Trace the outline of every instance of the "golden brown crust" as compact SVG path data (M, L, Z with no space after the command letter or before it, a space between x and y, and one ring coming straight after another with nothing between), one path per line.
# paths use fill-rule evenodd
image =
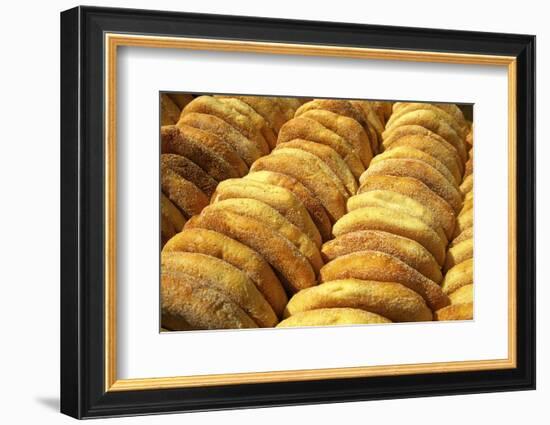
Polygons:
M392 255L377 251L364 250L341 256L328 263L321 269L320 276L321 283L341 279L351 279L370 280L384 282L395 282L403 285L421 295L432 310L436 310L450 304L448 297L444 294L439 285L424 276L416 270Z
M427 249L434 257L439 265L443 264L445 256L445 244L433 229L420 220L401 212L378 207L368 207L355 210L348 213L335 223L333 227L333 234L337 237L350 232L365 230L377 230L384 231L415 240Z
M456 104L448 103L433 103L433 105L443 110L453 117L463 130L467 133L471 127L470 123L466 120L462 111Z
M473 174L469 174L471 175L466 176L460 186L460 190L464 195L468 193L469 192L473 191Z
M464 168L464 164L467 159L467 155L463 156L455 146L437 134L420 125L414 124L406 124L393 129L390 134L384 134L384 145L389 146L396 141L405 136L420 136L432 139L448 149L455 152L459 159L459 166L462 174Z
M254 199L241 198L239 199L228 199L214 203L206 208L207 212L215 213L217 211L229 211L244 217L249 217L261 222L287 239L307 258L317 275L324 263L321 258L320 251L313 241L301 230L284 217L276 210L265 203Z
M456 190L463 179L456 179L446 166L436 158L422 151L412 147L403 145L405 146L396 146L391 149L386 151L383 153L376 156L370 164L373 165L386 159L410 159L422 161L434 168L435 168Z
M351 100L350 103L354 106L359 106L362 111L363 115L369 124L373 126L378 135L380 136L384 129L384 122L380 118L373 106L373 102L365 100Z
M181 272L201 280L205 286L210 286L225 294L254 320L259 327L273 327L278 321L273 309L245 273L228 263L218 258L203 254L179 251L177 252L163 252L161 256L161 271Z
M456 237L453 240L449 246L451 248L468 239L472 239L473 237L473 227L471 227L464 230Z
M466 197L465 195L463 206L458 216L463 215L468 211L472 209L473 209L474 203L474 201L473 196L470 196ZM469 194L471 193L473 192L469 192Z
M280 130L277 144L281 144L296 139L300 139L307 140L325 145L335 150L346 163L355 177L358 178L365 169L363 163L360 158L360 150L334 132L325 127L316 120L304 117L297 117L287 122Z
M217 97L219 101L233 109L249 119L251 123L255 126L266 141L271 149L275 147L277 140L277 134L264 118L245 102L235 97Z
M253 124L249 118L217 99L211 96L201 96L196 98L186 106L182 112L182 116L188 113L195 112L213 115L223 120L235 128L250 140L254 142L259 150L264 154L268 154L270 149L268 143L257 127Z
M312 162L298 162L294 156L286 154L279 154L275 155L270 155L260 158L252 165L251 170L253 172L265 170L277 172L288 175L296 179L312 192L325 208L331 219L334 222L345 213L345 199L337 189L331 179Z
M226 199L245 198L254 199L263 202L276 210L301 230L319 247L321 246L321 237L316 227L304 206L296 196L290 191L282 187L248 179L230 179L220 183L211 199L212 203L221 201Z
M250 140L229 124L216 116L200 113L188 113L183 115L177 125L186 125L200 129L213 134L227 143L233 148L249 167L254 161L265 153L258 149L255 143Z
M295 117L299 117L306 112L312 110L325 110L354 119L365 128L367 125L365 118L349 101L337 99L315 99L306 103L305 103L299 107L295 114Z
M474 135L474 131L473 126L471 123L469 126L469 130L466 136L465 141L466 142L468 146L473 147L474 140L473 139Z
M324 162L337 177L344 186L347 192L347 195L354 195L358 187L357 182L351 171L347 165L337 153L331 148L325 145L301 139L295 139L288 142L278 144L274 152L278 150L291 148L296 149L301 149L314 155Z
M165 169L161 176L161 187L162 191L178 208L183 214L187 218L200 213L201 211L209 202L208 198L199 188L189 181L181 177L172 170L170 169Z
M457 183L462 181L462 171L464 168L456 150L453 146L442 140L443 143L431 137L418 135L405 135L393 140L391 144L386 145L386 140L384 143L386 147L386 152L401 146L408 146L424 152L436 158L448 168Z
M330 239L332 234L332 226L328 214L317 198L302 184L294 178L284 174L266 170L262 171L253 172L244 177L246 179L274 185L284 188L290 191L300 200L307 210L314 223L318 229L323 241Z
M212 286L206 285L199 279L182 272L162 271L161 279L162 327L172 330L208 329L224 329L257 328L258 326L245 312L224 293Z
M301 312L324 308L339 308L343 307L360 309L380 315L396 322L417 321L432 321L432 313L420 295L400 284L392 282L385 282L367 281L355 279L346 279L327 282L317 286L303 290L293 296L285 308L285 317L291 316Z
M439 222L431 210L424 205L409 197L389 190L372 190L374 191L363 192L348 199L347 206L348 212L361 208L370 207L379 207L399 211L405 213L422 221L432 228L446 245L448 241L447 235L444 232Z
M443 281L442 286L443 291L447 294L451 294L452 293L461 287L466 285L473 284L473 257L460 263L451 268L446 274Z
M371 250L383 252L394 256L418 271L428 278L439 284L443 278L439 266L431 254L424 247L414 240L381 231L365 230L347 233L324 244L322 248L322 253L326 262L333 260L338 257L362 250Z
M284 115L286 120L289 120L294 117L296 110L304 103L301 98L283 97L274 97L275 102L276 101Z
M465 171L464 175L467 176L472 174L473 172L473 160L474 162L473 155L472 155L471 154L468 160L465 165Z
M453 234L456 219L454 211L450 205L443 199L432 191L424 184L419 180L409 177L386 176L380 175L378 176L369 176L364 178L357 193L363 193L374 190L388 190L402 194L411 198L422 204L432 211L434 216L439 220L439 223L447 235Z
M214 134L200 129L183 124L179 124L178 127L184 138L195 140L198 143L200 143L211 151L214 152L235 170L238 176L244 176L248 171L248 167L232 146Z
M264 96L230 96L245 102L267 121L268 124L277 134L281 127L286 121L285 115L282 111L276 98ZM218 97L224 97L223 95Z
M271 268L261 255L247 246L220 233L206 229L197 228L193 229L186 229L171 239L163 248L163 252L169 252L180 251L200 253L218 258L225 261L241 270L249 277L273 308L278 317L280 317L288 300L283 287Z
M161 94L160 96L161 122L161 126L168 125L173 125L179 120L180 110L174 101L166 94Z
M450 299L452 304L473 303L473 284L469 284L471 285L466 285L461 287L448 296Z
M410 112L427 110L432 112L441 120L448 124L456 133L461 139L465 139L466 133L465 128L459 123L455 117L447 112L445 107L440 107L440 105L425 103L406 103L393 113L386 125L387 128L391 128L394 122L404 115Z
M362 184L367 177L375 175L385 175L401 177L411 177L417 179L423 183L436 194L446 201L453 209L457 214L460 210L462 205L462 195L456 188L445 179L443 175L434 168L423 161L412 159L385 159L372 165L361 176L360 181Z
M160 198L161 212L161 242L163 246L176 234L181 231L186 221L185 217L181 213L175 205L161 192Z
M161 153L171 153L183 156L191 160L216 180L219 181L233 177L238 177L237 171L214 151L205 146L198 140L189 136L189 132L185 136L177 126L163 126L161 129Z
M460 304L453 304L435 312L435 320L441 321L460 320L473 320L473 303L462 303Z
M331 131L337 134L345 140L348 141L361 160L364 167L368 166L373 156L372 150L368 135L360 124L354 119L326 110L311 110L302 114L301 117L315 120Z
M311 153L300 148L282 147L275 150L271 154L272 156L283 155L294 158L294 162L303 163L308 163L320 171L332 181L333 185L340 194L346 199L350 196L343 183L328 165L319 157Z
M307 112L313 110L324 110L353 119L360 124L368 135L371 148L371 150L375 155L378 151L378 137L372 126L368 121L366 115L360 106L352 104L351 101L339 99L314 99L301 106L296 112L295 117L301 116Z
M463 215L470 210L473 209L473 197L468 197L466 200L466 196L460 214L459 212L459 216Z
M458 264L468 259L473 258L473 239L471 238L463 241L454 245L448 249L443 271L446 272L453 267Z
M465 230L469 228L473 227L474 213L474 208L466 210L463 214L460 214L457 218L454 236L456 237Z
M393 110L393 102L385 101L368 101L372 108L379 117L380 121L385 125L385 124L391 115Z
M368 101L359 101L355 100L350 102L355 109L362 114L367 124L367 131L372 142L371 147L372 145L373 152L379 153L381 150L382 138L382 134L384 130L384 125Z
M161 154L160 163L161 173L165 173L165 170L170 169L181 177L191 182L209 197L213 194L218 182L192 161L184 156L173 154Z
M361 324L378 324L391 323L391 320L377 314L358 309L346 308L324 308L301 312L289 317L278 324L277 328L316 326L331 326Z
M464 141L448 123L441 118L440 114L431 110L422 109L408 112L398 118L389 126L387 126L383 134L384 139L391 137L392 132L399 127L405 125L418 125L424 127L432 132L437 134L450 143L456 148L463 162L467 161L467 153Z
M187 222L185 228L205 228L219 232L244 244L257 252L277 271L278 275L288 292L293 293L316 284L315 274L309 262L290 241L271 229L263 223L256 220L240 216L228 211L217 211L213 213L204 212L193 220Z

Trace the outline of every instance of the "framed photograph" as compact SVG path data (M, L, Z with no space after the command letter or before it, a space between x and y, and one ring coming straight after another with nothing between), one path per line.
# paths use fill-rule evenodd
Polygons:
M80 418L535 389L535 36L119 9L79 7L61 13L61 225L61 412Z

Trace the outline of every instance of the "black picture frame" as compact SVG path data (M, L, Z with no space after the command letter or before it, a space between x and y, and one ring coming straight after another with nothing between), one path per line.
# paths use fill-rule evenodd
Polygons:
M77 7L61 13L61 412L77 418L82 418L255 407L306 404L535 389L535 37L528 35L489 33L244 17L123 9ZM104 246L104 144L104 32L131 33L289 43L512 56L517 58L517 365L514 369L358 378L134 391L104 392Z

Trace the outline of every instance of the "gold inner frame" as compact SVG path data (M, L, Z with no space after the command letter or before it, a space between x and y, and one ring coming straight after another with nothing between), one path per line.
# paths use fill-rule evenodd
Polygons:
M134 35L106 33L105 38L105 160L105 372L105 391L122 391L277 382L414 374L507 369L516 367L516 147L516 58L512 56L499 56L345 47L203 39ZM131 379L118 379L116 371L116 218L116 138L117 48L121 46L241 52L313 56L321 56L419 62L505 66L508 72L508 276L508 357L504 359L373 366L224 374Z

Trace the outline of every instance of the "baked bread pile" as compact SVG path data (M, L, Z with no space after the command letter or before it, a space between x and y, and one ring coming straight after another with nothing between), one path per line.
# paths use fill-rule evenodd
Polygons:
M170 330L310 326L460 319L465 318L464 305L471 302L463 274L472 271L462 264L471 260L471 167L471 126L455 105L313 99L306 102L297 99L242 96L200 96L185 104L177 120L163 121L161 167L163 238L161 285L163 327ZM464 244L469 230L470 249Z
M161 99L161 218L162 242L163 244L182 229L182 223L200 212L208 203L218 183L226 179L245 176L253 162L260 157L269 153L276 143L278 131L284 122L290 118L301 104L297 99L242 96L229 97L221 96L201 96L194 98L190 95L174 95L162 94Z
M221 121L233 123L237 132L251 140L262 136L266 142L265 148L248 163L245 172L218 178L214 191L208 194L210 202L188 214L184 230L167 241L162 253L162 276L163 326L168 329L266 327L274 326L281 318L289 296L317 284L323 263L320 250L323 242L332 239L332 226L346 211L346 200L357 191L359 177L381 145L381 135L389 108L385 104L371 105L367 102L352 102L337 100L314 100L304 103L290 99L275 99L287 106L284 114L274 114L274 105L265 104L266 98L200 96L185 107L176 126L163 128L163 152L181 155L186 153L182 145L187 144L189 122L197 123L201 114L215 114ZM246 120L236 120L236 112L246 114ZM174 134L174 140L166 137L167 132ZM218 143L226 140L221 133ZM246 112L244 105L253 110ZM204 170L205 164L197 164ZM252 119L257 114L261 119Z
M377 122L379 130L383 126L377 115L367 102L327 99L317 99L305 103L297 109L294 118L285 123L280 130L276 146L272 153L257 160L251 167L251 174L246 178L257 179L266 179L268 175L277 177L270 177L270 183L288 188L300 186L300 192L310 194L314 201L300 199L306 208L311 204L309 212L324 242L332 238L332 226L346 211L346 200L357 191L359 177L369 165L373 155L379 148L377 131L372 122ZM301 196L295 191L296 196Z
M446 274L442 284L443 291L450 297L451 305L435 312L436 320L469 320L473 318L473 204L473 132L471 128L465 141L470 148L463 182L460 187L464 200L463 206L457 218L453 239L449 246L443 270Z
M381 134L382 140L381 152L372 159L368 168L359 178L360 185L355 195L347 200L346 213L335 222L332 229L334 239L324 243L322 253L326 263L320 271L319 285L302 291L291 298L285 310L285 319L277 326L323 325L333 323L378 323L384 321L418 321L433 320L434 316L442 320L466 317L446 314L451 303L460 303L467 299L466 288L455 294L454 289L471 279L471 269L461 262L460 268L447 271L454 265L447 257L448 242L471 223L472 211L463 200L470 177L461 185L465 171L471 173L472 163L468 156L468 142L471 138L470 127L459 108L450 104L400 103L393 104L392 112ZM449 255L464 255L465 245L449 249ZM468 261L471 266L472 249Z

